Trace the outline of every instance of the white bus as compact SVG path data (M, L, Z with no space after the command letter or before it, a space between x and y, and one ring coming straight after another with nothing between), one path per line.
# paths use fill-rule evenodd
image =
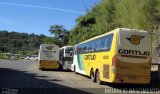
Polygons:
M74 47L72 46L63 46L65 47L61 47L59 51L59 58L61 69L66 70L70 70L71 68L71 64L73 63L72 59L72 55L71 54L73 51Z
M119 28L112 31L90 39L75 45L74 55L72 67L72 70L78 73L88 76L92 79L93 82L98 82L96 83L101 84L102 82L117 83L123 83L142 84L148 84L150 83L151 75L151 66L150 68L151 62L151 58L152 54L151 49L151 37L149 33L149 32L141 30L134 29L120 28Z
M51 44L41 44L40 46L38 59L39 63L39 69L43 70L44 69L58 69L60 67L59 62L59 47L57 45Z

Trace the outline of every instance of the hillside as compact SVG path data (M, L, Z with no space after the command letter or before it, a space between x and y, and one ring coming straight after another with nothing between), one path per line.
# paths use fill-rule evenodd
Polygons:
M4 31L0 31L0 53L5 53L9 52L14 53L20 53L29 54L27 53L33 51L37 52L37 50L39 47L42 42L43 44L43 39L47 37L44 35L35 35L34 33L32 34L23 33L13 32Z
M103 34L112 30L116 28L126 28L139 29L148 31L152 32L153 31L158 31L156 30L160 29L160 0L101 0L101 2L95 5L92 9L89 10L88 9L86 14L79 17L76 21L77 23L70 33L69 44L72 45L73 45L86 40L95 36Z

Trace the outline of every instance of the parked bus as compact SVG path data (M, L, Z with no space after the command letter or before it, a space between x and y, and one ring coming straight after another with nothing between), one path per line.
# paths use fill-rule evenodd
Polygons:
M74 47L72 46L63 46L65 47L61 47L59 51L59 58L61 69L66 70L71 70L71 64L73 63L72 59L72 55L71 55L73 51Z
M150 32L140 30L123 28L119 28L112 31L96 37L90 39L76 45L75 46L74 54L74 58L71 70L84 75L88 76L93 80L91 81L98 82L96 83L100 84L103 82L116 83L121 83L142 84L149 84L150 82L151 76L151 66L150 68L151 60L151 37L149 33Z
M59 47L57 45L51 44L41 44L40 46L38 59L39 63L39 69L43 69L41 70L46 69L58 69L60 65L59 64Z

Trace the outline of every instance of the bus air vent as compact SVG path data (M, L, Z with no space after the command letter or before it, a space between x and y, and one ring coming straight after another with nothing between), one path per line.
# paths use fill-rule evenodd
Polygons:
M109 79L109 65L105 65L104 63L103 68L104 71L103 72L103 77Z

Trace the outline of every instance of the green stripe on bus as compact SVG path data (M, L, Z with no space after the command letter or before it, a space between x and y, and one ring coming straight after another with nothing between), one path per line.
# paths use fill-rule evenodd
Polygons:
M80 70L84 70L84 66L83 62L82 55L77 55L78 65L78 66Z

